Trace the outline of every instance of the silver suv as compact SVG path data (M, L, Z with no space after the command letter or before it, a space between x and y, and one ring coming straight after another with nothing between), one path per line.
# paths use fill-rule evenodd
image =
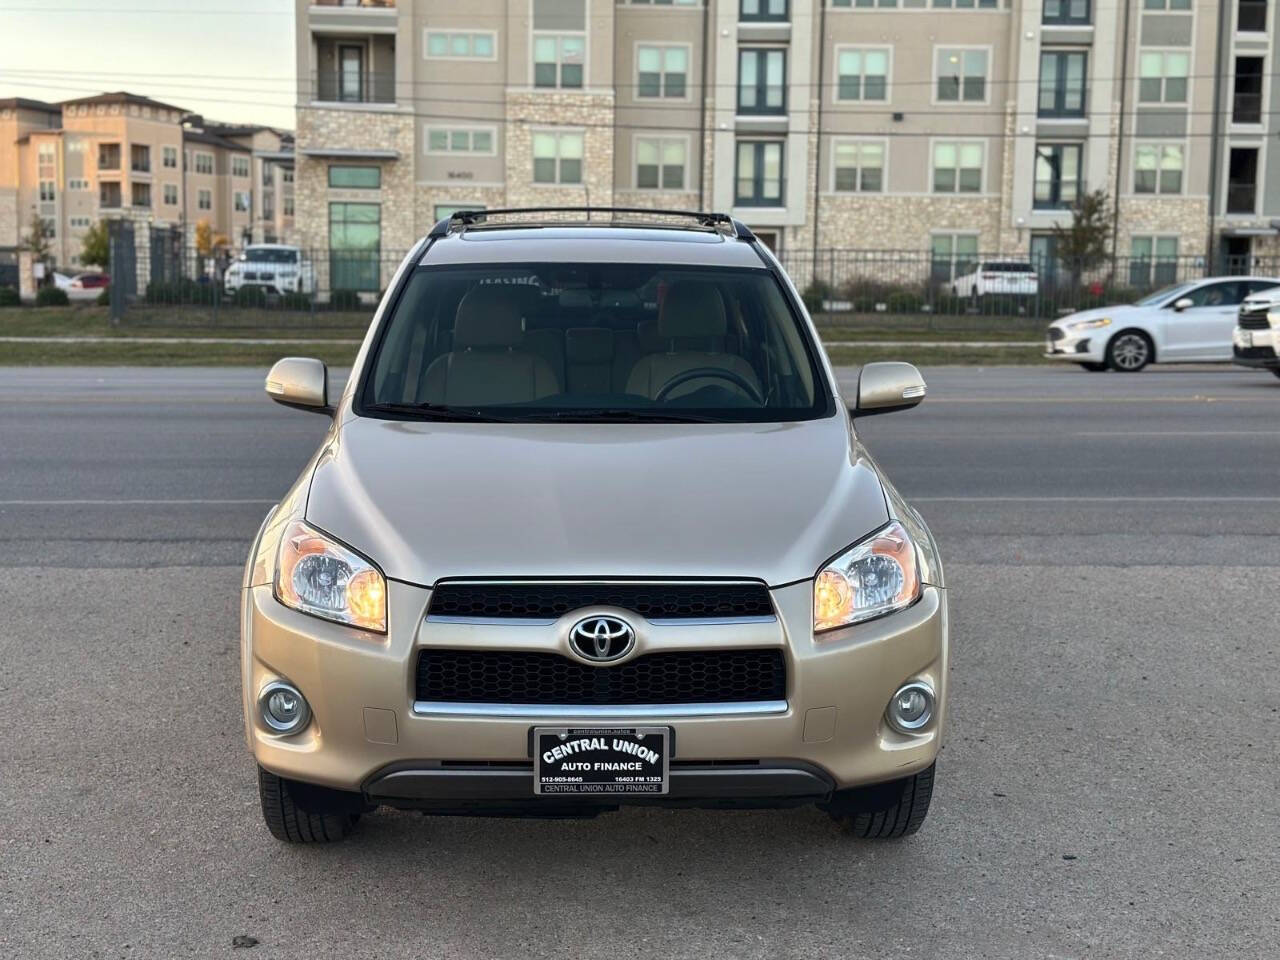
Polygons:
M910 364L865 364L849 409L793 283L747 227L724 215L617 210L459 212L435 226L402 263L379 307L340 399L330 404L324 364L296 357L277 362L265 384L272 399L332 417L324 443L261 527L244 572L241 675L248 742L257 761L263 814L274 836L292 842L335 841L377 805L461 815L591 816L622 804L746 807L818 804L860 837L899 837L917 831L929 807L946 705L948 625L942 566L931 534L857 440L856 418L915 406L926 385Z

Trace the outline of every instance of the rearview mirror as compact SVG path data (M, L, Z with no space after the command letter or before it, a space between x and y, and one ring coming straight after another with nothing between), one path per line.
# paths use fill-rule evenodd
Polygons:
M327 397L327 369L324 363L314 358L288 357L276 362L266 377L265 388L269 397L279 403L313 412L332 413Z
M856 406L850 412L855 416L861 416L891 412L917 406L926 396L926 383L914 365L903 362L876 362L863 365L859 375Z
M1172 308L1179 313L1195 305L1192 299L1188 297L1184 297L1175 301Z

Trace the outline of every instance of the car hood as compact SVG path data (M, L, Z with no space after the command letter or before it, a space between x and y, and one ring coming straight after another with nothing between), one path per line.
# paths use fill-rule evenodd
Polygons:
M425 585L449 577L735 577L759 579L775 585L811 578L823 562L889 519L879 475L854 440L843 415L821 420L778 424L471 424L353 418L344 424L318 458L306 507L307 520L376 561L389 578Z
M1070 323L1083 320L1088 320L1106 317L1114 318L1118 316L1135 313L1143 309L1130 304L1118 304L1075 312L1057 319L1052 322L1051 326L1064 327Z

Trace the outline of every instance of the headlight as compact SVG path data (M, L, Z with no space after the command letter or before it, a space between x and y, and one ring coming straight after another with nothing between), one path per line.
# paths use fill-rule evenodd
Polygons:
M919 597L920 585L915 546L901 523L893 521L830 562L816 577L814 587L814 630L823 631L872 619L908 607Z
M1086 320L1081 320L1068 323L1067 326L1073 330L1081 330L1098 328L1107 326L1111 324L1111 318L1107 317L1102 317Z
M317 617L382 633L386 633L386 589L383 574L366 559L300 521L289 523L281 541L277 558L274 592L277 600L286 606Z

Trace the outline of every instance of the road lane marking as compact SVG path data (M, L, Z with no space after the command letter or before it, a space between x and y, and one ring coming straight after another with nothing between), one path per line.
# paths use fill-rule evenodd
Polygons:
M0 499L0 507L9 506L147 506L262 505L276 504L278 500L253 498L233 499L207 498L189 498L185 499Z
M1280 503L1280 496L975 496L909 496L907 502L916 503L936 502L941 503L1104 503Z

